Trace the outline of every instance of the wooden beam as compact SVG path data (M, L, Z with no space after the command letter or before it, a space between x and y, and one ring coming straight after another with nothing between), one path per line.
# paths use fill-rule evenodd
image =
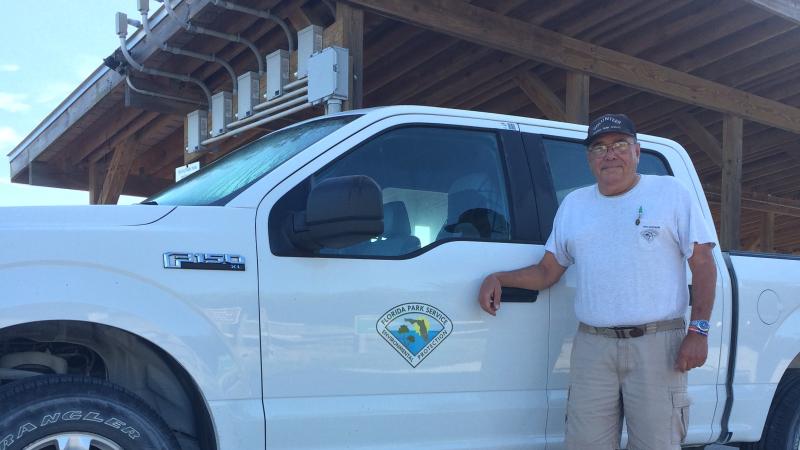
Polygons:
M746 0L750 3L795 23L800 24L800 1L796 0Z
M673 120L678 127L718 166L722 167L722 147L718 140L710 133L706 129L701 123L692 116L687 113L681 113L673 116Z
M585 72L593 76L713 110L739 115L743 118L800 134L800 109L694 76L613 50L594 45L509 17L476 7L462 0L441 0L434 2L420 0L346 0L371 11L529 59L536 59L565 69Z
M761 248L762 252L774 252L775 217L775 213L768 212L763 214L762 221L761 234L760 238Z
M800 201L771 195L759 192L742 192L741 197L741 209L771 213L778 215L794 217L800 217ZM719 188L704 184L704 189L709 203L715 205L721 205L722 199L722 195Z
M574 123L589 124L589 88L590 78L588 74L574 71L567 71L566 76L566 120Z
M566 121L567 117L564 104L559 98L546 84L546 83L533 73L528 71L521 74L513 79L519 87L536 106L541 111L542 111L547 119L558 121Z
M120 144L115 148L98 200L97 204L116 204L121 194L131 167L136 157L139 144L138 139L129 139Z
M721 230L720 237L722 248L726 250L734 250L740 247L741 196L742 150L743 120L739 117L727 114L724 118L723 131L723 153L721 198Z

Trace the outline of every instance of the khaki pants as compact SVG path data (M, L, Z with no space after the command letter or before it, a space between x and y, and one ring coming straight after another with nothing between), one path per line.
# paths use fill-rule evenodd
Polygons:
M610 450L619 448L623 415L627 422L628 450L677 450L685 438L688 420L689 399L687 392L687 374L674 370L674 364L685 333L683 329L658 332L634 338L616 338L579 331L575 337L571 357L570 385L568 397L566 425L566 449L571 450Z

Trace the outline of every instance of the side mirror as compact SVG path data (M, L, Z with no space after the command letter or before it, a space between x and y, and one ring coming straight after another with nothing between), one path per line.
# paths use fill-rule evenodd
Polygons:
M322 247L335 248L343 248L380 235L384 232L383 213L383 201L380 187L372 178L360 175L326 179L313 188L309 194L305 212L293 213L287 226L287 235L294 245L305 250L315 250Z

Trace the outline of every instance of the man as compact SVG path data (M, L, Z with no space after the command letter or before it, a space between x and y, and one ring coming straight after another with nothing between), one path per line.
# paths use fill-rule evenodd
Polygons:
M630 450L678 449L685 436L688 419L687 372L704 364L708 350L708 325L715 293L716 271L711 250L715 244L714 230L710 229L690 191L674 178L637 174L640 150L634 125L626 115L604 115L591 123L586 141L588 162L598 184L572 191L560 206L540 263L514 271L489 274L480 287L479 303L488 314L496 315L500 308L502 287L516 287L542 291L556 283L571 264L577 272L575 311L580 324L573 343L566 425L566 449L587 450L618 449L623 415L627 421ZM683 319L689 299L685 267L687 259L692 273L693 305L688 333Z

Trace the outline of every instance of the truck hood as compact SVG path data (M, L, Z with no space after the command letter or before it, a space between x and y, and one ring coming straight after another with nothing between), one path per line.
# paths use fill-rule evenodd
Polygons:
M0 229L9 228L70 228L81 227L134 226L152 223L162 218L174 210L175 206L137 205L120 206L114 205L93 205L89 206L55 206L33 207L0 207Z

